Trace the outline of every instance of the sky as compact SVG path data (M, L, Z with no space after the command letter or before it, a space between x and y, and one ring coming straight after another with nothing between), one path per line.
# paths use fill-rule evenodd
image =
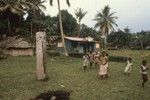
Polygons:
M71 5L69 8L66 4L66 0L60 0L61 7L61 11L63 9L68 10L68 12L72 14L75 17L74 13L76 8L81 8L85 11L87 11L87 13L81 22L82 23L86 24L87 26L95 28L94 27L94 26L96 22L92 20L94 19L96 14L97 14L97 11L101 11L104 7L104 6L109 5L111 9L111 12L116 12L115 16L119 17L118 18L116 22L117 22L118 26L116 29L122 29L122 30L127 27L129 28L131 32L138 32L142 30L150 30L150 5L150 0L70 0ZM48 15L55 16L59 13L58 12L57 0L53 0L53 6L50 6L49 4L49 0L48 0L43 4L45 5L47 9L44 12Z

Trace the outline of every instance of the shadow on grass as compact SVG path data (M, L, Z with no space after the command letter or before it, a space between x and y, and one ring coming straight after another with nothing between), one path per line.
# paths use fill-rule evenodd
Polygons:
M33 99L29 99L32 100L69 100L70 96L70 92L62 90L58 90L56 91L49 91L42 93L38 96Z

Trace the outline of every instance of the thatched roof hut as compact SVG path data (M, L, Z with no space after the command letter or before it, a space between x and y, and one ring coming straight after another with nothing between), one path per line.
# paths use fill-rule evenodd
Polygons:
M30 43L26 41L25 40L25 39L19 36L15 36L13 37L8 37L6 40L0 41L0 47L3 51L4 54L15 56L27 55L32 56L33 54L33 45Z

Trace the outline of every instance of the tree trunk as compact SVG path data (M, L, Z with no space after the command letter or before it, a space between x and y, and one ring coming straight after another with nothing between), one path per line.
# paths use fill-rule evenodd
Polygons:
M32 20L30 24L31 24L31 37L32 39L33 31L33 27Z
M63 29L61 16L60 5L60 4L59 0L57 0L59 13L59 21L61 34L62 40L62 45L64 48L64 52L67 57L68 55L65 43Z
M78 28L78 38L80 35L80 23L79 21Z
M40 81L45 80L47 79L46 70L46 33L44 32L37 32L36 35L36 53L37 67L37 80L42 80Z
M107 49L107 35L105 35L104 42L104 49Z
M8 23L8 31L10 37L11 34L11 28L10 23L10 19L9 18L7 19Z

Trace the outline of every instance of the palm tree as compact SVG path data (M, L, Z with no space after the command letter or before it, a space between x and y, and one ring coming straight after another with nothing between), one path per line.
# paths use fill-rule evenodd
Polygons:
M36 20L37 21L36 19L37 13L41 14L37 16L40 17L40 15L44 14L43 13L43 9L44 10L47 8L42 4L46 1L44 0L40 1L42 0L27 0L31 3L30 6L31 7L29 12L33 13L34 21ZM33 28L32 30L33 26L32 21L33 21L32 19L30 24L31 26L31 38L32 36L33 31L32 33ZM39 32L40 30L40 25L39 27Z
M27 9L29 9L28 4L30 3L25 0L1 0L0 3L0 12L1 14L6 13L8 26L8 32L10 36L11 34L11 25L10 18L12 14L17 15L20 17L20 16L24 14Z
M104 35L104 41L105 47L106 49L107 39L107 35L111 32L109 31L113 31L114 30L114 26L112 25L118 26L116 23L116 19L118 19L118 17L114 16L115 12L110 13L112 12L110 12L110 7L108 5L104 7L104 10L103 8L101 12L97 11L99 12L97 13L94 20L98 22L95 24L95 28L99 28L99 30L102 35L103 37Z
M87 13L87 11L84 12L83 9L79 8L78 7L75 11L76 18L78 19L78 38L80 34L80 29L81 21L83 18Z
M129 42L129 38L130 28L129 30L128 25L125 29L124 27L124 32L127 34L125 38L125 44L127 45L125 45L127 49L127 47Z
M62 44L64 48L64 52L67 57L68 55L68 54L65 43L64 36L63 28L62 23L62 19L61 15L60 4L59 0L57 0L58 5L59 17L59 21L61 34L62 40ZM70 6L70 4L69 0L66 0L67 5ZM53 0L50 0L50 5L53 5Z

